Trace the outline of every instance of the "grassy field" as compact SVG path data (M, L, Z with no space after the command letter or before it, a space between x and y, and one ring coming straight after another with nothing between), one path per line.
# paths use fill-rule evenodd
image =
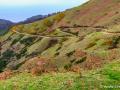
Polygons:
M120 88L119 86L120 82L120 68L119 70L120 65L120 61L118 60L116 60L104 66L105 67L98 70L96 70L84 72L82 77L78 76L80 75L72 72L60 73L58 73L44 74L40 76L34 76L28 73L22 73L15 76L10 79L4 81L0 81L0 90L119 90Z

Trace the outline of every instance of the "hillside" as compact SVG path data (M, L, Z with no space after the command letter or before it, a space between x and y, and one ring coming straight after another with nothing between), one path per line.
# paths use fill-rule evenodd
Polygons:
M10 21L6 20L0 19L0 35L6 32L10 26L12 26L14 23Z
M120 22L120 14L119 10L120 12L119 6L120 8L119 1L120 0L106 0L108 1L102 0L99 1L95 0L90 0L88 4L88 2L82 5L68 10L64 12L60 13L56 15L54 15L41 21L38 21L31 24L29 24L18 26L18 30L22 31L22 29L24 33L24 31L28 33L29 33L29 32L40 34L45 31L49 33L49 31L56 29L60 27L78 27L76 26L81 27L90 27L88 26L93 27L105 27L110 26L116 24ZM28 27L29 29L27 29ZM28 30L28 32L26 31Z
M27 24L23 24L17 25L11 28L10 31L3 36L0 37L1 46L0 67L1 75L5 73L10 70L10 71L15 73L15 76L10 79L4 81L0 83L0 85L3 85L2 83L9 83L11 84L5 87L11 87L11 90L15 87L10 82L15 80L19 82L15 85L19 86L16 88L26 88L29 90L30 86L34 90L38 86L32 86L35 82L37 85L41 85L38 83L42 83L44 87L39 86L39 89L48 90L53 86L53 90L79 90L76 88L81 88L85 87L97 90L101 90L99 84L91 88L87 83L93 79L98 80L106 80L103 82L101 81L102 85L108 85L116 83L118 86L120 79L119 80L120 73L119 69L120 49L120 0L90 0L90 1L82 5L51 16L44 19ZM68 82L69 86L68 87L64 79L68 81L72 79L72 84ZM50 84L51 82L55 83L60 84L58 87ZM18 79L18 78L22 78L28 81L27 83ZM82 87L81 85L82 81L88 81ZM61 87L61 80L64 83L63 87ZM33 75L39 75L34 77L30 78L32 74ZM29 86L27 87L21 83L24 83ZM11 73L9 73L7 78L11 75ZM91 82L98 84L96 81ZM35 80L32 84L31 80ZM55 77L49 80L50 77ZM55 79L59 79L56 82ZM4 87L0 86L0 89ZM79 75L79 79L77 79ZM47 80L46 82L43 80ZM44 75L40 76L41 74ZM26 75L27 77L23 76ZM44 74L42 73L48 73Z

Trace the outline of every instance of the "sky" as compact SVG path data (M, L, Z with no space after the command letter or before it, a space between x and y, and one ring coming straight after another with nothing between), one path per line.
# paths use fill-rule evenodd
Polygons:
M63 11L66 9L68 9L82 4L83 3L84 3L89 0L0 0L0 19L5 19L10 20L14 22L16 22L24 20L27 18L32 17L30 16L40 15L44 15L49 14L54 12Z

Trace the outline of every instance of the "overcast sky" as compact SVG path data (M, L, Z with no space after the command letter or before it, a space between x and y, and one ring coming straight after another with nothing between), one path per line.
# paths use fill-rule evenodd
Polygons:
M42 14L42 15L50 13L59 11L63 11L63 10L77 6L89 0L0 0L0 19L4 19L11 20L15 22L20 21L32 16Z

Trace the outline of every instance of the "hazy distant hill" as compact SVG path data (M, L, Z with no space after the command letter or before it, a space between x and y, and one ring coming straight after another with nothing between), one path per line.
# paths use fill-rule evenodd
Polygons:
M1 34L7 31L9 27L13 25L14 23L8 20L0 19L0 34Z
M43 15L39 15L33 16L29 18L28 18L25 20L18 23L19 24L20 23L25 24L30 23L41 20L45 18L55 14L54 12L53 14Z
M2 34L6 32L9 28L10 27L14 25L21 24L26 24L30 23L41 20L45 18L55 14L54 12L53 14L43 15L39 15L33 16L29 18L28 18L25 20L17 23L13 23L13 22L8 20L0 19L0 34Z

